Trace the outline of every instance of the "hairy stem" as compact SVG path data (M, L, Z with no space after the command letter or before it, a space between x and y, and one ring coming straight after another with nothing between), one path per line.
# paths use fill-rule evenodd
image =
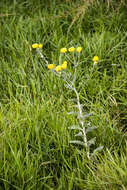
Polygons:
M37 51L40 56L45 62L48 66L48 62L45 58L41 51L37 49Z
M86 150L88 160L89 158L90 160L89 151L87 140L86 133L84 125L84 122L82 120L83 116L82 112L82 108L80 102L79 95L75 87L73 89L75 93L77 98L77 102L79 111L79 117L80 123L82 127L83 131L83 136Z

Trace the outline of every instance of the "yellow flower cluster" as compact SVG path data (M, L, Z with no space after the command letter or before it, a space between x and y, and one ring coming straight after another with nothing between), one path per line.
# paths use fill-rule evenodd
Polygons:
M62 65L61 65L56 66L56 69L54 64L50 64L48 65L48 69L50 69L51 70L55 68L55 71L58 72L67 68L67 61L64 61Z
M35 43L33 44L32 45L33 50L34 49L38 48L42 48L43 46L43 44L39 44Z
M79 54L82 50L82 47L76 47L78 48L72 47L71 47L67 50L67 48L63 47L65 48L61 48L60 51L62 53L66 53L67 51L70 52L71 53L75 51L76 50Z
M59 65L55 67L55 65L54 64L50 64L48 65L48 69L52 70L53 68L56 72L60 72L59 71L67 69L67 63L68 65L67 61L64 61L63 64ZM82 47L76 47L78 48L72 47L68 48L68 49L65 47L64 47L60 49L60 52L64 54L68 51L69 52L71 53L75 51L76 50L79 54L82 50ZM33 44L36 45L37 45L38 44ZM34 47L37 48L36 46Z

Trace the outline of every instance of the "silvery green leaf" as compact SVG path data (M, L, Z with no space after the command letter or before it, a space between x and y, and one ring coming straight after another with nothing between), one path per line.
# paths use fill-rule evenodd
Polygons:
M76 140L71 140L73 141L69 141L69 143L82 145L85 146L85 145L82 141Z
M94 114L92 113L88 113L90 114L84 114L84 116L82 117L86 118Z
M69 112L66 114L70 115L75 114L75 115L79 113L77 112L72 111L74 112Z
M86 129L86 133L90 132L97 128L96 126L92 126L94 127L89 127Z
M79 132L79 133L74 136L83 136L82 132Z
M105 146L101 146L97 148L96 148L92 154L90 155L92 156L96 154L96 153L101 151L104 147Z
M94 153L100 151L105 147L103 146L101 146L97 148L94 150Z
M78 117L78 119L82 120L83 121L87 118L93 114L91 113L87 114L81 116L80 114ZM78 107L78 105L75 106ZM82 108L82 105L81 106Z
M92 139L88 141L88 146L92 146L90 145L95 144L96 137L92 138Z
M82 132L82 128L77 125L74 125L69 128L70 129L77 130L81 130Z
M75 101L76 99L74 97L73 99L69 99L69 101Z

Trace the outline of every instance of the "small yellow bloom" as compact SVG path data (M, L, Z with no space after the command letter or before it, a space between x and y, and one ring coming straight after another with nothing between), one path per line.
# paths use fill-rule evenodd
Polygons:
M67 64L67 61L64 61L63 64Z
M67 50L72 53L73 52L75 51L75 48L73 47L71 47Z
M98 56L94 56L93 58L93 62L97 63L99 61L99 57Z
M48 67L48 69L53 69L55 67L54 64L49 64Z
M38 47L41 48L43 47L43 44L39 44Z
M62 53L66 53L67 52L67 48L61 48L60 51Z
M62 65L61 66L62 69L66 69L67 67L67 61L64 61Z
M61 65L58 65L55 69L57 72L62 70L62 69Z
M36 43L34 44L32 44L32 48L36 49L37 48L40 46Z
M82 51L82 47L77 47L76 51L79 53Z

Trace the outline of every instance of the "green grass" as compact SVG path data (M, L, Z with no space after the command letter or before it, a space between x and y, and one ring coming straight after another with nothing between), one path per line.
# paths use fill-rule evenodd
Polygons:
M83 9L84 5L83 1L64 1L52 0L46 1L36 0L27 1L21 0L7 1L1 0L0 5L0 91L0 172L0 190L32 190L53 189L62 190L66 189L71 190L126 190L127 188L127 115L127 23L127 5L115 0L110 3L109 9L106 2L95 0L87 9ZM44 44L43 52L50 64L51 63L58 64L60 48L81 45L83 48L81 59L82 63L78 68L77 89L82 92L80 94L81 103L84 104L84 110L95 113L87 120L99 127L89 137L97 136L96 146L104 145L103 151L99 153L95 159L87 161L86 154L84 148L79 146L69 144L70 140L74 139L74 132L68 129L72 125L78 122L77 117L68 115L67 112L74 110L74 103L69 100L76 96L64 86L64 82L55 76L44 67L44 62L39 57L34 50L31 49L31 45L36 42ZM93 71L93 66L92 59L94 55L98 55L100 59L96 70Z

